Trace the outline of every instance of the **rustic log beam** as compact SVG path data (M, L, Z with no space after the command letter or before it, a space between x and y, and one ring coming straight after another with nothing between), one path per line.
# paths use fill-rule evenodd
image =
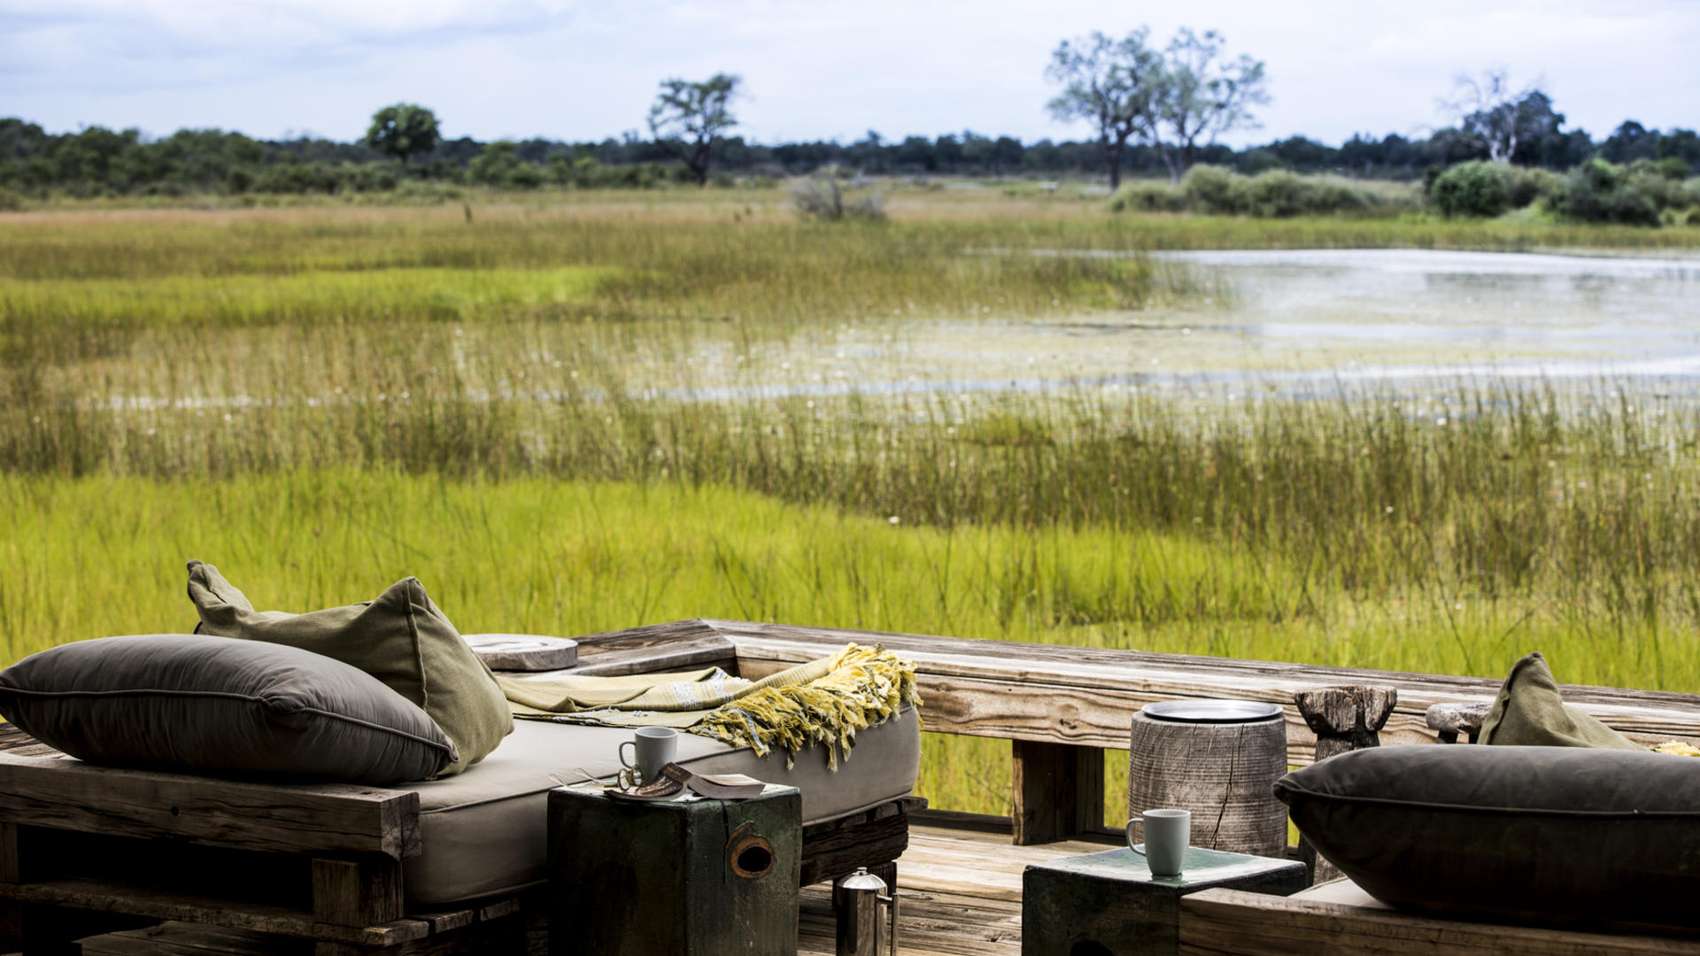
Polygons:
M399 860L419 853L417 793L341 784L279 785L162 772L103 767L63 759L0 753L0 822L146 839L176 839L214 846L277 852L331 852L380 853Z
M1320 760L1351 751L1380 745L1379 733L1397 704L1398 691L1391 687L1351 685L1302 691L1294 695L1294 703L1317 739L1315 759ZM1340 875L1338 869L1319 855L1306 837L1300 835L1300 856L1310 871L1312 884L1335 879Z
M1427 709L1425 716L1428 727L1435 732L1439 742L1447 744L1457 743L1460 733L1464 733L1469 744L1478 743L1483 722L1490 707L1487 702L1467 703L1447 703L1436 703Z
M1103 826L1104 774L1103 751L1096 748L1016 740L1012 744L1013 771L1012 796L1015 845L1023 845L1056 842Z

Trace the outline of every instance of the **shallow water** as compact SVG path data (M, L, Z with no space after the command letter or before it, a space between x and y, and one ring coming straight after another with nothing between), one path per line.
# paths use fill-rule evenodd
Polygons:
M1224 295L1181 308L1042 319L988 316L845 327L795 340L765 358L761 385L707 375L702 393L709 397L749 394L901 393L947 391L1045 390L1059 386L1121 384L1179 385L1254 382L1301 391L1353 382L1404 388L1462 381L1630 382L1700 394L1700 259L1404 250L1302 250L1163 253L1158 258L1203 272Z

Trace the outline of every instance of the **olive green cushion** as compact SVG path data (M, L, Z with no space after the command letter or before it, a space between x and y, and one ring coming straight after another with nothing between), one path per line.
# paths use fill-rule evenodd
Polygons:
M1281 778L1275 792L1288 805L1292 821L1321 854L1368 893L1389 905L1439 914L1554 924L1650 923L1700 928L1700 781L1700 760L1633 750L1572 747L1421 745L1373 748L1341 754Z
M1563 702L1555 677L1541 653L1533 651L1514 665L1483 721L1479 739L1482 744L1518 746L1563 746L1644 749L1587 713Z
M454 757L453 746L424 711L369 675L345 663L294 647L197 635L158 635L108 638L73 643L37 653L0 672L0 713L32 736L68 754L93 763L174 771L282 775L292 780L314 779L385 785L424 780L439 773Z
M442 772L459 773L491 752L513 728L510 709L491 672L476 656L444 614L432 603L420 582L411 577L396 583L372 602L298 614L255 610L244 594L226 581L213 565L190 561L188 592L200 615L199 633L255 640L300 647L347 663L367 672L425 710L454 743L460 757Z

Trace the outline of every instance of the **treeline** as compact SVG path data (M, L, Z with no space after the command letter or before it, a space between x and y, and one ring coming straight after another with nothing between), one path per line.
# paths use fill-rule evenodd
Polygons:
M74 133L50 134L34 123L0 118L0 188L25 196L182 195L201 193L358 193L467 183L505 188L572 187L647 187L691 180L669 144L635 136L579 143L539 139L487 143L468 138L440 140L430 152L400 162L361 143L312 138L262 140L221 130L183 130L162 138L150 138L137 131L91 127ZM1103 165L1102 145L1091 141L1035 141L972 133L890 139L871 132L848 145L832 141L762 144L734 136L716 142L716 181L797 175L832 165L870 175L913 176L937 175L1063 177L1100 175ZM1356 136L1337 147L1296 136L1238 150L1218 144L1199 147L1193 161L1249 174L1279 169L1303 173L1331 172L1354 177L1416 180L1440 169L1487 156L1480 139L1459 129L1444 129L1426 137ZM1630 120L1597 142L1584 130L1564 130L1560 119L1517 143L1513 164L1565 171L1595 157L1625 166L1638 160L1670 160L1700 174L1700 136L1688 129L1656 130ZM1162 155L1150 148L1130 145L1123 162L1133 175L1161 175L1166 169Z

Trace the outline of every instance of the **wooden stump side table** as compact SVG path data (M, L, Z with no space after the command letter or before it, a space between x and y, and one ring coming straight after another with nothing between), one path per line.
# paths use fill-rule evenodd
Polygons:
M1274 796L1273 785L1287 770L1285 723L1277 707L1268 706L1269 715L1249 720L1196 722L1153 718L1150 706L1131 717L1127 808L1131 817L1152 808L1182 808L1192 811L1191 840L1195 846L1228 852L1275 856L1285 853L1287 837L1287 808ZM1202 707L1240 702L1199 701L1187 703ZM1136 839L1143 829L1135 824Z
M770 785L762 796L740 802L705 800L638 803L609 799L596 787L563 787L549 792L548 841L551 898L550 956L796 956L798 936L798 889L802 852L800 792L795 788Z
M1022 956L1149 956L1178 953L1179 898L1192 892L1219 887L1285 896L1308 887L1306 867L1301 862L1194 848L1187 849L1180 878L1154 878L1144 859L1126 848L1072 857L1025 868L1023 879Z

